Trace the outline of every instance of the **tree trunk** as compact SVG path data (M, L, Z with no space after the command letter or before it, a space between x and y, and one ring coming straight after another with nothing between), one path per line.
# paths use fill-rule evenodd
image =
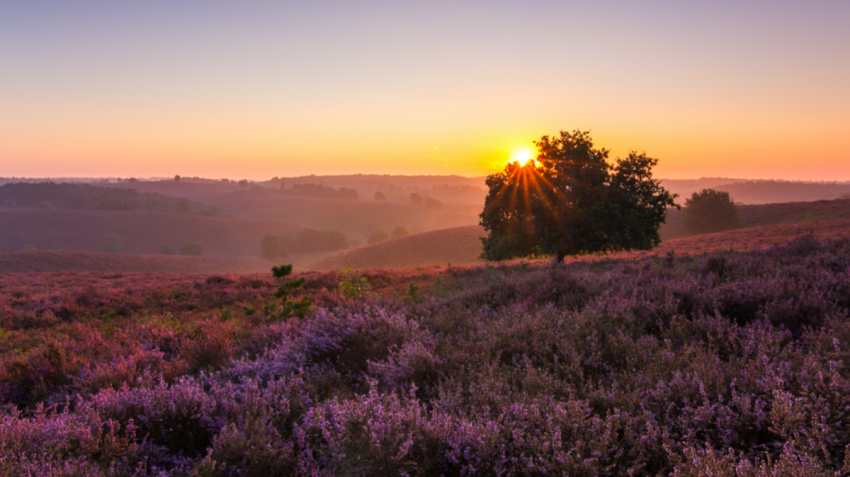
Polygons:
M556 258L555 262L558 263L563 263L566 255L567 254L562 251L557 251L556 254Z

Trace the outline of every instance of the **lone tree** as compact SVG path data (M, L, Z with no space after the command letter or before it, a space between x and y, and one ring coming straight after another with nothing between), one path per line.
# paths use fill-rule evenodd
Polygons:
M660 243L659 228L664 221L667 207L676 206L673 196L660 185L660 181L653 179L651 170L658 162L642 153L631 152L625 159L617 159L614 165L607 163L609 151L595 148L589 133L576 130L572 132L561 131L557 137L543 136L536 144L538 151L537 159L522 165L518 162L509 163L503 172L491 175L486 180L489 190L480 222L489 235L482 239L484 247L483 259L500 260L540 253L554 255L559 263L568 255L636 249L648 249Z
M269 260L276 260L284 258L288 255L285 249L283 240L279 235L271 234L265 234L261 240L261 258Z
M108 233L104 238L102 242L101 248L104 253L113 254L120 254L122 251L122 240L117 234L113 233Z
M690 198L685 201L685 225L688 231L695 234L715 232L739 227L739 219L737 206L731 198L729 192L706 189L699 192L695 192Z

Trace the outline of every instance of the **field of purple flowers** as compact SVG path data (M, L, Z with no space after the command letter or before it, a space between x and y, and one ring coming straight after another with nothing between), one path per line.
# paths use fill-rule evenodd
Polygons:
M367 274L373 292L341 284L338 274L309 274L301 293L312 297L315 306L304 319L275 320L275 280L270 276L234 276L62 274L7 275L0 278L0 398L6 404L0 420L0 475L248 475L383 476L608 475L801 476L844 475L850 471L850 238L821 242L810 236L765 250L567 264L526 264ZM360 283L360 277L348 276L343 284Z

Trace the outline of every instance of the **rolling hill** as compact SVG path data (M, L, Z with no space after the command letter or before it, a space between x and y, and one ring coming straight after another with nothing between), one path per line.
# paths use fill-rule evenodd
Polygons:
M806 202L797 202L751 205L739 205L740 224L742 228L771 224L792 223L809 223L822 221L843 220L850 220L850 200L844 199L825 200ZM684 214L681 210L669 209L667 217L667 223L662 226L660 231L662 240L666 240L689 235L684 226Z
M0 273L22 273L68 271L90 272L94 271L107 272L198 273L252 273L267 272L271 266L269 262L256 258L200 257L181 256L109 254L82 252L65 252L37 251L30 252L0 253Z
M409 229L426 231L477 224L481 206L443 204L441 209L432 209L408 204L391 202L377 202L369 200L340 200L299 197L279 193L269 190L262 191L244 191L230 194L215 202L228 214L244 218L292 222L318 229L337 229L352 237L361 238L374 229L388 231L397 226L401 226Z
M458 265L484 263L479 257L482 251L482 246L479 238L485 235L483 228L479 226L464 226L416 234L342 252L304 264L304 268L311 270L326 270L343 269L349 266L355 269L386 269L449 264Z
M479 257L482 252L482 246L479 237L486 235L480 226L468 226L414 235L342 252L313 261L304 263L303 267L312 270L324 270L343 269L349 266L355 269L383 269L452 264L463 265L484 263ZM723 250L748 250L767 247L790 240L801 235L811 234L820 239L850 236L850 220L825 221L797 223L789 222L771 223L715 233L667 239L658 247L650 251L623 252L609 255L590 255L577 260L595 260L601 258L635 258L665 254L671 251L680 255L691 255ZM782 216L773 218L780 221ZM765 221L770 214L765 213Z
M285 222L227 218L217 218L152 212L69 210L7 209L0 209L0 252L21 252L27 244L42 250L60 248L67 251L90 252L100 252L103 239L107 234L114 233L121 238L124 254L156 254L160 245L167 244L178 246L187 241L202 242L207 256L254 257L259 256L259 246L262 236L267 233L285 234L302 229L299 225Z

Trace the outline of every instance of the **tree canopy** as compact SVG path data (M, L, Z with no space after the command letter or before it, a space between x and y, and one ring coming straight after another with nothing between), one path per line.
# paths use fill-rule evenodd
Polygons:
M518 162L509 163L503 172L488 176L486 183L489 189L480 223L489 233L483 240L484 248L483 259L500 260L537 254L553 254L560 262L568 255L651 248L660 242L659 227L665 220L666 208L676 206L673 196L652 175L652 169L658 161L641 153L632 152L612 165L608 163L609 150L594 147L589 132L577 130L571 132L561 131L558 137L543 136L536 144L538 151L537 158L521 166Z
M715 232L739 227L739 217L737 207L728 192L711 189L705 189L699 192L695 192L690 198L686 199L684 212L685 216L685 224L688 231L695 234Z

